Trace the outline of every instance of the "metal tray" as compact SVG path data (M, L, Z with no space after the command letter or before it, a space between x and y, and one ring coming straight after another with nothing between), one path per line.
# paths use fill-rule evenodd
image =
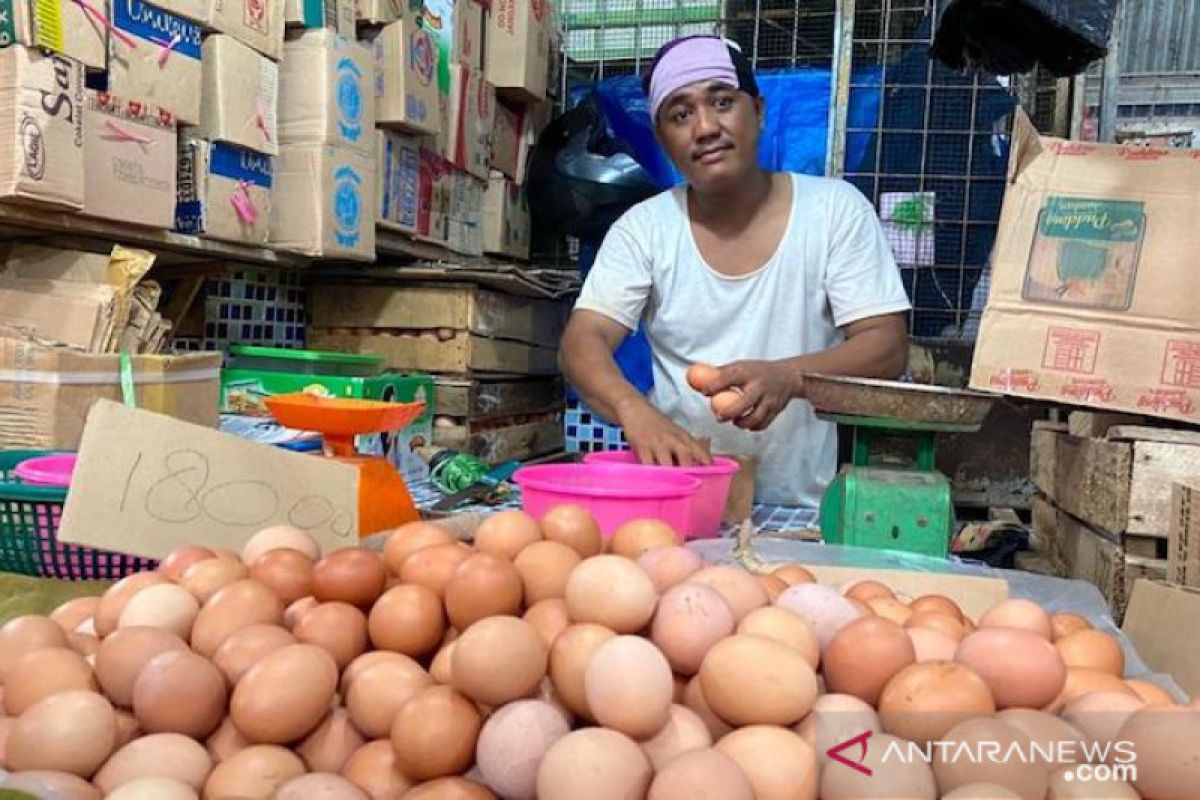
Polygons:
M979 427L997 398L991 395L970 391L931 385L807 373L804 378L805 395L817 411L832 414L872 418L883 418L940 425Z

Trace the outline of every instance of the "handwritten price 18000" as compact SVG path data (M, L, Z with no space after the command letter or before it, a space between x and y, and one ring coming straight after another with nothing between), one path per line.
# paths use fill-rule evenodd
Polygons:
M225 526L251 528L278 520L283 504L279 491L269 482L251 479L229 480L211 484L211 466L208 458L201 452L189 449L171 451L163 458L161 471L152 474L151 479L159 475L142 493L134 489L139 471L154 470L151 466L143 463L144 453L138 453L126 478L119 509L124 513L130 501L139 502L138 493L145 512L155 520L165 523L190 523L202 518ZM336 536L347 538L352 535L353 513L337 506L323 496L310 494L299 498L286 509L286 522L302 530L314 530L326 527Z

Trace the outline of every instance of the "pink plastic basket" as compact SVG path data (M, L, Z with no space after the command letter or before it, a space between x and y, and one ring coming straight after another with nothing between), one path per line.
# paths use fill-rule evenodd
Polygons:
M649 466L645 468L661 470L674 474L684 474L697 478L702 483L699 492L693 497L686 539L714 538L718 536L733 477L740 467L736 461L728 457L716 456L711 466L677 467ZM636 453L629 449L589 453L583 460L588 464L639 464Z
M539 519L554 506L567 503L577 503L587 507L596 519L603 535L609 538L621 524L634 519L651 518L662 520L683 535L687 535L692 500L701 487L701 482L693 477L661 469L636 465L602 464L561 464L557 465L538 465L520 468L512 478L521 487L523 508L526 512Z

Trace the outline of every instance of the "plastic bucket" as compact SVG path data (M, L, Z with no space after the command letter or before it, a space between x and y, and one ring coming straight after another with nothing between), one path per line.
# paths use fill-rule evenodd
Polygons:
M697 478L701 483L701 490L693 497L687 539L713 538L719 535L723 516L734 474L738 472L740 465L733 459L715 455L712 466L676 467L644 465L648 468L678 474L684 474ZM583 460L588 464L638 464L637 455L630 449L589 453Z
M701 481L691 476L653 467L613 464L550 464L523 467L514 474L513 479L521 488L523 509L538 519L555 506L567 503L577 503L587 508L595 518L604 536L609 537L622 524L633 519L652 518L663 521L685 536L689 526L692 500L701 488Z

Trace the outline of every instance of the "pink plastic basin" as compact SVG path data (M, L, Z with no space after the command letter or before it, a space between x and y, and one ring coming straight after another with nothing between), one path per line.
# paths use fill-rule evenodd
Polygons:
M603 464L554 464L523 467L514 474L513 479L521 488L523 508L526 512L539 519L554 506L569 503L581 504L591 512L605 537L610 537L621 524L634 519L647 518L659 519L681 533L688 529L692 500L701 487L701 482L694 477L657 468L637 465Z
M15 475L24 483L31 485L67 488L70 484L77 457L75 453L66 453L35 457L21 462L13 470Z
M715 456L710 466L678 467L648 466L647 468L659 470L672 474L684 474L697 478L701 483L701 489L693 498L686 539L714 538L719 534L723 516L733 477L740 467L737 461L727 457ZM590 453L584 457L584 463L625 464L638 464L637 455L631 449Z

